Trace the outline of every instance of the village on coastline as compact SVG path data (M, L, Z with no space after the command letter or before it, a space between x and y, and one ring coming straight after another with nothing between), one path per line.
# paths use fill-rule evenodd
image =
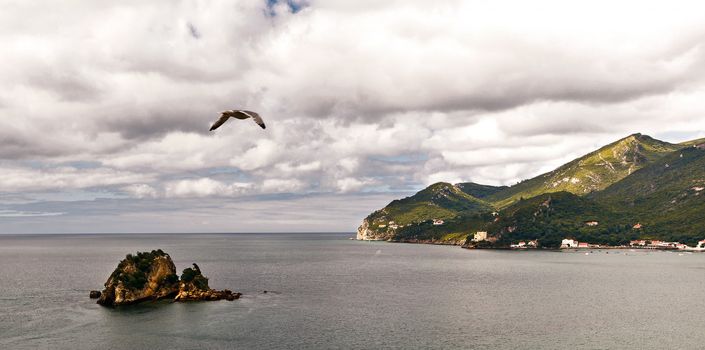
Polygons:
M595 244L587 242L581 242L573 238L564 238L561 242L560 249L644 249L667 250L674 250L696 252L705 252L705 240L700 240L694 248L682 243L657 240L642 239L638 240L631 240L628 245L617 245ZM536 249L540 247L538 240L522 240L509 245L508 249ZM498 238L489 236L487 231L477 231L471 240L472 243L495 243ZM599 223L590 221L585 224L589 226L594 226ZM632 228L637 229L641 229L642 225L638 223ZM440 224L444 224L441 220Z
M583 249L587 248L592 249L623 249L627 248L632 249L647 249L670 250L692 251L703 252L705 251L705 240L700 240L695 248L679 242L672 242L656 240L634 240L630 241L629 245L624 245L618 246L608 245L592 244L585 242L580 242L576 240L567 238L562 240L560 248L563 249ZM522 243L525 243L520 241L517 247ZM513 244L511 248L515 248Z
M679 242L672 242L656 240L634 240L630 241L629 245L613 245L593 244L586 242L579 242L577 239L565 238L561 241L560 249L646 249L669 250L675 250L699 252L705 252L705 240L700 240L695 248ZM514 243L509 246L510 249L535 249L539 248L538 240L528 240ZM497 240L492 237L488 237L488 233L484 231L479 231L474 234L472 241L476 243L483 242L488 242L492 243Z
M559 247L556 241L556 248L565 250L570 249L638 249L665 250L673 250L693 252L705 252L705 239L699 241L695 247L676 241L665 241L647 238L643 239L631 240L628 244L616 245L582 242L575 238L569 236L562 239ZM514 250L537 249L544 249L548 247L540 244L539 239L529 240L522 240L510 242L501 241L499 236L490 235L487 231L477 231L466 239L453 241L425 240L414 240L410 239L397 241L407 243L421 243L449 245L459 245L463 248L470 249L509 249ZM392 221L377 226L380 228L387 228L391 230L395 230L412 224L400 225ZM442 219L431 220L433 226L442 226L447 223ZM353 240L380 240L367 238L358 231L358 237L349 239ZM584 225L592 227L599 225L599 221L584 221ZM641 230L644 226L640 223L636 223L631 228L635 230ZM493 212L492 215L496 217L499 213ZM387 241L395 241L391 239Z

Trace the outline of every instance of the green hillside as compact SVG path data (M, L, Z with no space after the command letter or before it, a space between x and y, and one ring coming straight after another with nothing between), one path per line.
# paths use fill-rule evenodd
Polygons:
M592 192L601 190L618 181L646 165L683 146L680 146L657 140L645 135L633 134L599 149L564 165L555 170L525 181L489 196L485 199L501 209L523 198L530 198L545 193L565 191L580 195L585 195Z
M593 243L608 244L623 244L637 237L639 232L635 232L632 228L632 223L603 205L589 198L579 196L563 191L539 195L527 200L521 200L506 208L500 212L499 219L488 227L488 232L499 238L498 246L506 245L522 240L529 240L538 239L541 246L555 247L559 246L562 239L568 237ZM595 226L590 226L587 222L593 222Z
M410 197L393 201L384 208L371 214L368 218L371 223L378 224L386 224L390 221L394 221L398 225L403 225L422 222L432 219L449 219L463 214L467 215L491 211L492 207L487 203L464 192L452 184L440 182L430 186Z
M491 237L498 239L494 246L505 246L520 240L538 239L543 246L556 246L562 238L569 237L592 243L622 244L636 238L672 240L692 244L705 237L705 147L701 147L705 140L695 140L677 144L663 142L641 134L634 134L610 144L562 166L555 170L510 187L463 183L458 184L436 183L410 197L394 201L384 208L369 215L358 230L358 239L374 239L437 242L451 241L457 243L478 231L487 231ZM444 219L444 224L433 225L433 219ZM632 227L637 223L644 225L639 230Z
M484 185L471 182L465 183L459 183L455 185L464 192L474 197L481 199L501 191L505 190L509 188L508 186L498 186Z
M600 192L589 196L635 222L641 222L644 226L645 234L652 234L665 239L692 242L705 238L705 150L693 147L687 147L664 158Z
M687 147L695 146L705 144L705 138L701 138L699 139L693 140L680 143L679 144L680 146Z

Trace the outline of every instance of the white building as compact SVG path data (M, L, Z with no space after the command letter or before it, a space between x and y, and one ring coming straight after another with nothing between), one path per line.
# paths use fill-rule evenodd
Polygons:
M434 219L433 221L433 225L443 225L444 223L444 221L440 219Z
M576 248L579 246L579 242L577 240L569 239L563 239L561 243L561 248Z
M472 241L477 242L481 241L485 241L487 238L487 232L483 231L479 231L474 234Z

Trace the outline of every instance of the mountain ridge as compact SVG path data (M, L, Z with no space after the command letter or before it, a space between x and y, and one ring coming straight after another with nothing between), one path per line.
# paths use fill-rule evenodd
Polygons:
M541 239L550 245L555 244L557 235L567 235L600 242L616 244L630 238L649 237L677 238L691 242L701 234L696 225L705 225L705 219L688 220L700 209L705 210L705 204L697 201L705 198L705 148L705 139L692 140L676 144L662 141L637 133L620 139L563 165L554 170L523 181L513 186L491 186L469 182L456 184L436 183L412 196L392 202L386 207L369 215L358 229L358 239L373 239L397 241L420 241L434 243L450 242L462 245L476 231L486 231L502 244L521 239ZM672 198L668 195L674 191L686 191L680 178L687 178L693 195L689 202L695 210L687 208L675 213L667 209ZM418 195L433 189L444 188L453 193L454 200L443 204L420 201ZM557 203L550 211L543 211L539 206L547 201ZM668 188L651 196L645 188ZM636 230L631 227L640 222L648 223L648 228ZM671 169L677 176L664 176L661 167ZM668 226L678 220L685 220L694 224ZM677 227L681 233L668 232L668 227ZM443 224L433 225L433 220L444 220ZM592 227L585 224L588 220L597 223ZM624 202L632 197L638 204ZM554 213L545 217L539 216L547 212ZM397 227L392 230L386 226L391 224ZM412 208L411 212L405 212L405 208ZM656 182L648 182L655 176ZM632 194L635 188L641 189ZM460 211L455 208L466 208Z

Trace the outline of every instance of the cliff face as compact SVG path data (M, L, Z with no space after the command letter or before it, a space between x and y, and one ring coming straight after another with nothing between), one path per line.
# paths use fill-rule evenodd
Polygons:
M380 231L375 231L370 228L370 224L368 219L364 219L362 223L358 228L357 233L357 240L387 240L393 237L394 233L393 231L389 232L388 230Z
M178 279L175 266L169 255L160 250L154 250L150 252L139 253L135 255L129 254L120 263L105 283L105 287L97 303L106 306L116 306L132 304L147 300L156 300L171 297L178 292Z

